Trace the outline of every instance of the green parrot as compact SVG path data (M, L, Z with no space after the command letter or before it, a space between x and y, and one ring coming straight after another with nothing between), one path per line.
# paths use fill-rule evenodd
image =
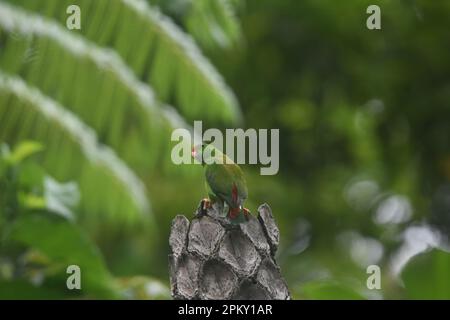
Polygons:
M203 199L201 205L204 211L217 201L221 201L224 209L227 207L229 208L227 215L232 223L239 223L248 220L250 213L249 209L242 207L248 196L248 192L245 178L240 167L227 156L211 144L203 144L192 147L192 157L201 163L205 168L206 187L209 199Z

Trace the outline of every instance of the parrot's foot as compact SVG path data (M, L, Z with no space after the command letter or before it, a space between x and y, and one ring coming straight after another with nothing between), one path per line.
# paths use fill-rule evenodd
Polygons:
M251 214L251 212L246 208L241 209L243 210L243 213L246 220L247 222L250 218Z
M204 198L201 202L202 204L202 208L203 210L207 210L207 209L211 208L212 204L212 203L208 198Z
M207 198L205 198L201 200L199 207L199 211L202 216L207 214L207 209L211 208L212 204L210 200Z

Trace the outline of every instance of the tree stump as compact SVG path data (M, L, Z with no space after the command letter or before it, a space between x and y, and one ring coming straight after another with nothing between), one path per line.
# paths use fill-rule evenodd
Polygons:
M177 299L245 299L252 300L283 299L290 299L290 294L275 259L275 255L279 242L279 230L274 220L270 207L265 203L258 208L258 217L251 216L249 221L237 225L231 224L227 218L221 216L222 209L217 203L202 215L200 208L196 211L196 216L191 222L183 215L176 216L172 222L171 231L169 241L171 253L169 255L169 267L172 298Z

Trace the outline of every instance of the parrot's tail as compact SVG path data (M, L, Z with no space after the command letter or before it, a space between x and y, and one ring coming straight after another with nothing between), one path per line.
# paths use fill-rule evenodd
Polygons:
M241 208L231 208L228 215L229 219L232 224L238 224L243 223L249 221L249 219L250 213L248 209L244 208L240 209Z
M239 207L237 208L230 208L229 213L229 218L232 220L236 219L239 215L240 211L241 211Z

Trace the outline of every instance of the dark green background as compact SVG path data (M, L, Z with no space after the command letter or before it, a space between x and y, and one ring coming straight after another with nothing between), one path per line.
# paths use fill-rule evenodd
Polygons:
M276 128L280 130L280 172L274 176L259 176L259 166L242 166L248 180L249 194L248 208L253 212L264 202L270 204L281 231L281 243L277 259L294 298L328 299L407 298L450 298L450 258L447 252L450 227L450 1L403 1L265 0L226 1L236 18L224 22L214 5L199 6L194 11L190 1L153 1L181 28L190 34L236 95L243 114L243 128ZM118 280L136 298L167 297L168 275L167 267L168 235L171 219L180 212L190 216L205 193L201 169L196 167L181 171L176 168L165 170L172 145L167 133L153 139L160 141L145 148L118 151L146 185L155 220L152 228L141 224L128 228L114 227L114 216L110 228L101 222L89 222L89 212L79 212L82 218L75 223L92 247L101 251L99 266L90 266L106 277L100 290L95 283L80 294L90 298L113 297L124 292L110 286ZM68 250L65 245L67 233L62 231L50 241L61 244L61 248L35 244L32 236L15 235L20 247L4 241L0 264L19 268L17 261L29 248L50 259L43 269L48 275L36 289L36 297L44 298L72 296L67 291L61 290L58 279L66 279L61 267L67 259L57 253ZM203 120L206 127L232 128L240 125L227 118L218 116L222 107L212 104L199 106L179 99L161 84L168 70L163 67L154 72L155 90L158 101L174 105L188 124L193 125L193 120ZM30 275L21 269L0 281L1 297L25 294ZM39 238L44 227L53 228L46 213L34 213L38 216L25 217L24 228ZM366 267L371 264L380 265L382 277L382 290L368 290ZM372 3L381 7L381 30L368 30L366 9ZM120 42L96 38L87 28L75 32L101 46L116 49L121 56ZM44 16L49 15L43 0L39 6L19 0L16 5ZM209 29L221 28L229 41L221 44L208 34ZM4 174L1 194L4 208L10 208L12 200L6 200L6 190L12 190ZM134 72L144 83L152 67L151 63ZM22 71L9 70L6 56L0 65L0 69L22 77ZM7 31L0 34L0 53L8 47ZM410 257L431 246L439 248L408 261ZM142 288L150 282L159 288L158 295ZM137 32L127 45L147 36L147 32ZM13 147L19 142L5 134L1 138ZM64 25L66 14L61 12L53 17ZM120 121L132 128L135 122L124 116ZM166 67L178 62L161 59L158 63ZM90 6L84 19L94 16L95 6ZM74 245L82 257L89 249ZM39 157L31 156L25 163L39 163ZM186 82L194 81L187 71L182 76ZM125 15L119 19L125 24L133 17ZM198 94L208 94L209 88L199 88ZM99 132L100 141L107 143L106 135ZM3 100L2 110L8 108L8 100ZM74 1L82 7L90 1ZM9 230L9 223L4 218L3 227ZM57 85L54 99L59 100ZM83 94L96 96L93 90ZM406 262L405 272L398 273ZM145 171L147 161L153 165ZM54 227L63 228L57 220ZM62 81L70 82L70 74ZM158 160L150 159L146 151ZM2 214L9 210L0 208Z

